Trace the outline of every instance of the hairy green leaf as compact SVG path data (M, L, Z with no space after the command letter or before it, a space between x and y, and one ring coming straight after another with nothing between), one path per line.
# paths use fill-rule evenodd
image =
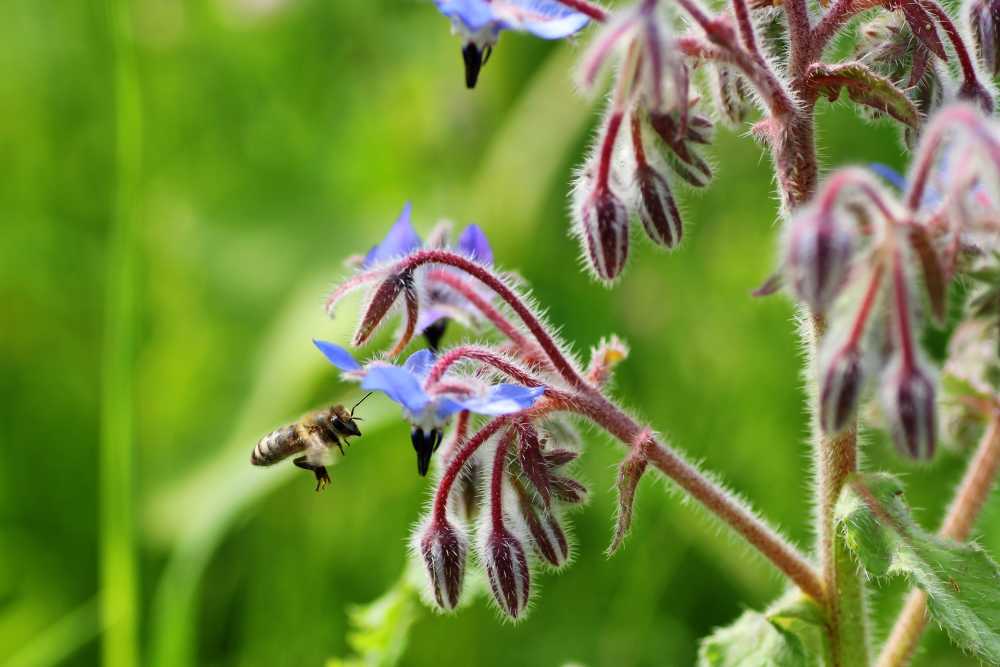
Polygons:
M733 625L718 630L702 641L699 651L699 667L806 667L822 664L813 659L809 659L806 646L796 634L786 629L779 623L758 612L746 611Z
M327 661L327 667L390 667L399 664L407 645L411 628L418 615L418 594L405 573L400 580L380 597L368 604L354 607L348 612L352 629L348 636L348 644L356 655L349 658L334 658Z
M916 129L920 123L920 114L913 102L889 79L876 73L860 62L849 62L833 65L818 63L810 66L806 75L808 86L818 96L825 96L831 101L836 101L840 95L842 90L846 89L850 100L885 114L910 127Z
M962 544L927 533L914 522L902 496L902 486L896 478L886 474L870 474L853 477L837 505L836 517L840 531L859 562L871 576L902 574L927 594L929 614L946 632L954 644L991 664L1000 664L1000 605L996 602L1000 587L1000 568L981 547L973 544Z

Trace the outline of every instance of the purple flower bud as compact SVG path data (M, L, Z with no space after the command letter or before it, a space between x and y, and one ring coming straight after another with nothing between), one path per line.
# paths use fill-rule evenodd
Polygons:
M584 202L579 214L582 235L586 243L588 258L593 269L599 278L609 282L615 280L624 268L628 256L629 246L628 212L623 202L607 187L598 187Z
M845 427L856 411L860 391L864 378L864 371L858 348L854 345L849 345L839 349L822 368L820 398L820 424L825 433L837 433Z
M524 548L518 539L501 526L491 529L483 549L483 561L494 598L502 611L515 621L525 613L530 591L530 573Z
M635 493L639 482L648 466L648 458L643 446L634 447L619 468L617 483L619 504L614 535L612 542L607 551L608 555L615 553L620 547L630 530L633 512Z
M535 551L547 562L554 567L559 568L568 562L570 554L569 546L566 534L560 523L559 518L552 512L541 508L537 508L525 499L521 500L521 511L530 534Z
M975 44L988 73L994 78L1000 73L1000 34L998 34L998 24L1000 24L1000 0L976 0L969 7L971 25Z
M814 210L808 210L793 219L786 238L785 263L789 276L789 282L797 297L808 305L815 312L824 312L841 290L847 277L854 248L853 235L848 229L835 221L832 215L818 213Z
M674 248L679 244L683 231L682 220L667 180L648 164L640 167L637 173L640 198L638 214L646 232L653 241L667 248Z
M372 293L364 310L360 325L354 337L354 345L359 346L367 342L396 302L400 294L405 290L413 290L413 278L410 272L390 274Z
M549 470L544 459L540 440L537 432L530 423L521 423L516 428L518 439L518 461L522 470L539 496L544 506L548 508L550 501L550 479Z
M464 577L467 551L467 544L465 536L447 521L441 521L431 518L419 535L419 550L424 562L436 602L444 610L454 610L459 602Z
M937 433L935 397L935 383L918 365L901 363L897 361L888 370L882 390L883 407L893 440L900 453L912 459L927 460L933 457Z
M551 488L553 496L557 499L568 504L581 504L585 503L588 497L588 490L579 482L569 477L561 476L553 476L551 479Z
M566 449L552 449L544 453L545 461L551 467L557 467L565 465L575 460L579 455L578 451Z

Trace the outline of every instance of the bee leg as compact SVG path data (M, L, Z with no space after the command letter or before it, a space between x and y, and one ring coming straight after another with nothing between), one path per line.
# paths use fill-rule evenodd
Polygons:
M331 482L328 472L324 466L319 465L310 464L304 455L293 460L294 465L303 469L313 472L317 482L316 491L318 492L326 488Z

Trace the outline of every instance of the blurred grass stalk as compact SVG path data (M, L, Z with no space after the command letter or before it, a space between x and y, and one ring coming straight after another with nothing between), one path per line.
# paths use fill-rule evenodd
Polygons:
M138 664L138 636L139 618L134 486L134 398L133 393L136 316L136 219L138 215L142 120L138 75L131 35L131 16L129 0L109 0L107 12L114 72L115 141L115 190L106 266L105 320L102 365L100 465L100 576L102 591L100 610L104 634L102 645L103 664L109 667L125 667Z

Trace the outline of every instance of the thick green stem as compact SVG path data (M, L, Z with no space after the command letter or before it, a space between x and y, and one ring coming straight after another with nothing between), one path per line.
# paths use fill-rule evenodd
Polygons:
M116 184L106 261L105 318L102 363L100 469L100 541L101 615L104 629L103 664L109 667L128 667L138 664L138 632L139 618L134 489L133 394L135 330L135 227L141 146L141 116L138 78L131 38L129 0L110 0L107 6L114 70Z
M848 476L858 470L857 447L857 432L854 426L832 436L824 435L814 418L817 529L819 557L824 588L833 660L838 667L861 667L870 664L869 636L865 585L857 568L836 532L833 518L835 506ZM812 319L811 344L815 360L825 331L825 322L819 316ZM811 377L816 377L815 369L811 369Z

